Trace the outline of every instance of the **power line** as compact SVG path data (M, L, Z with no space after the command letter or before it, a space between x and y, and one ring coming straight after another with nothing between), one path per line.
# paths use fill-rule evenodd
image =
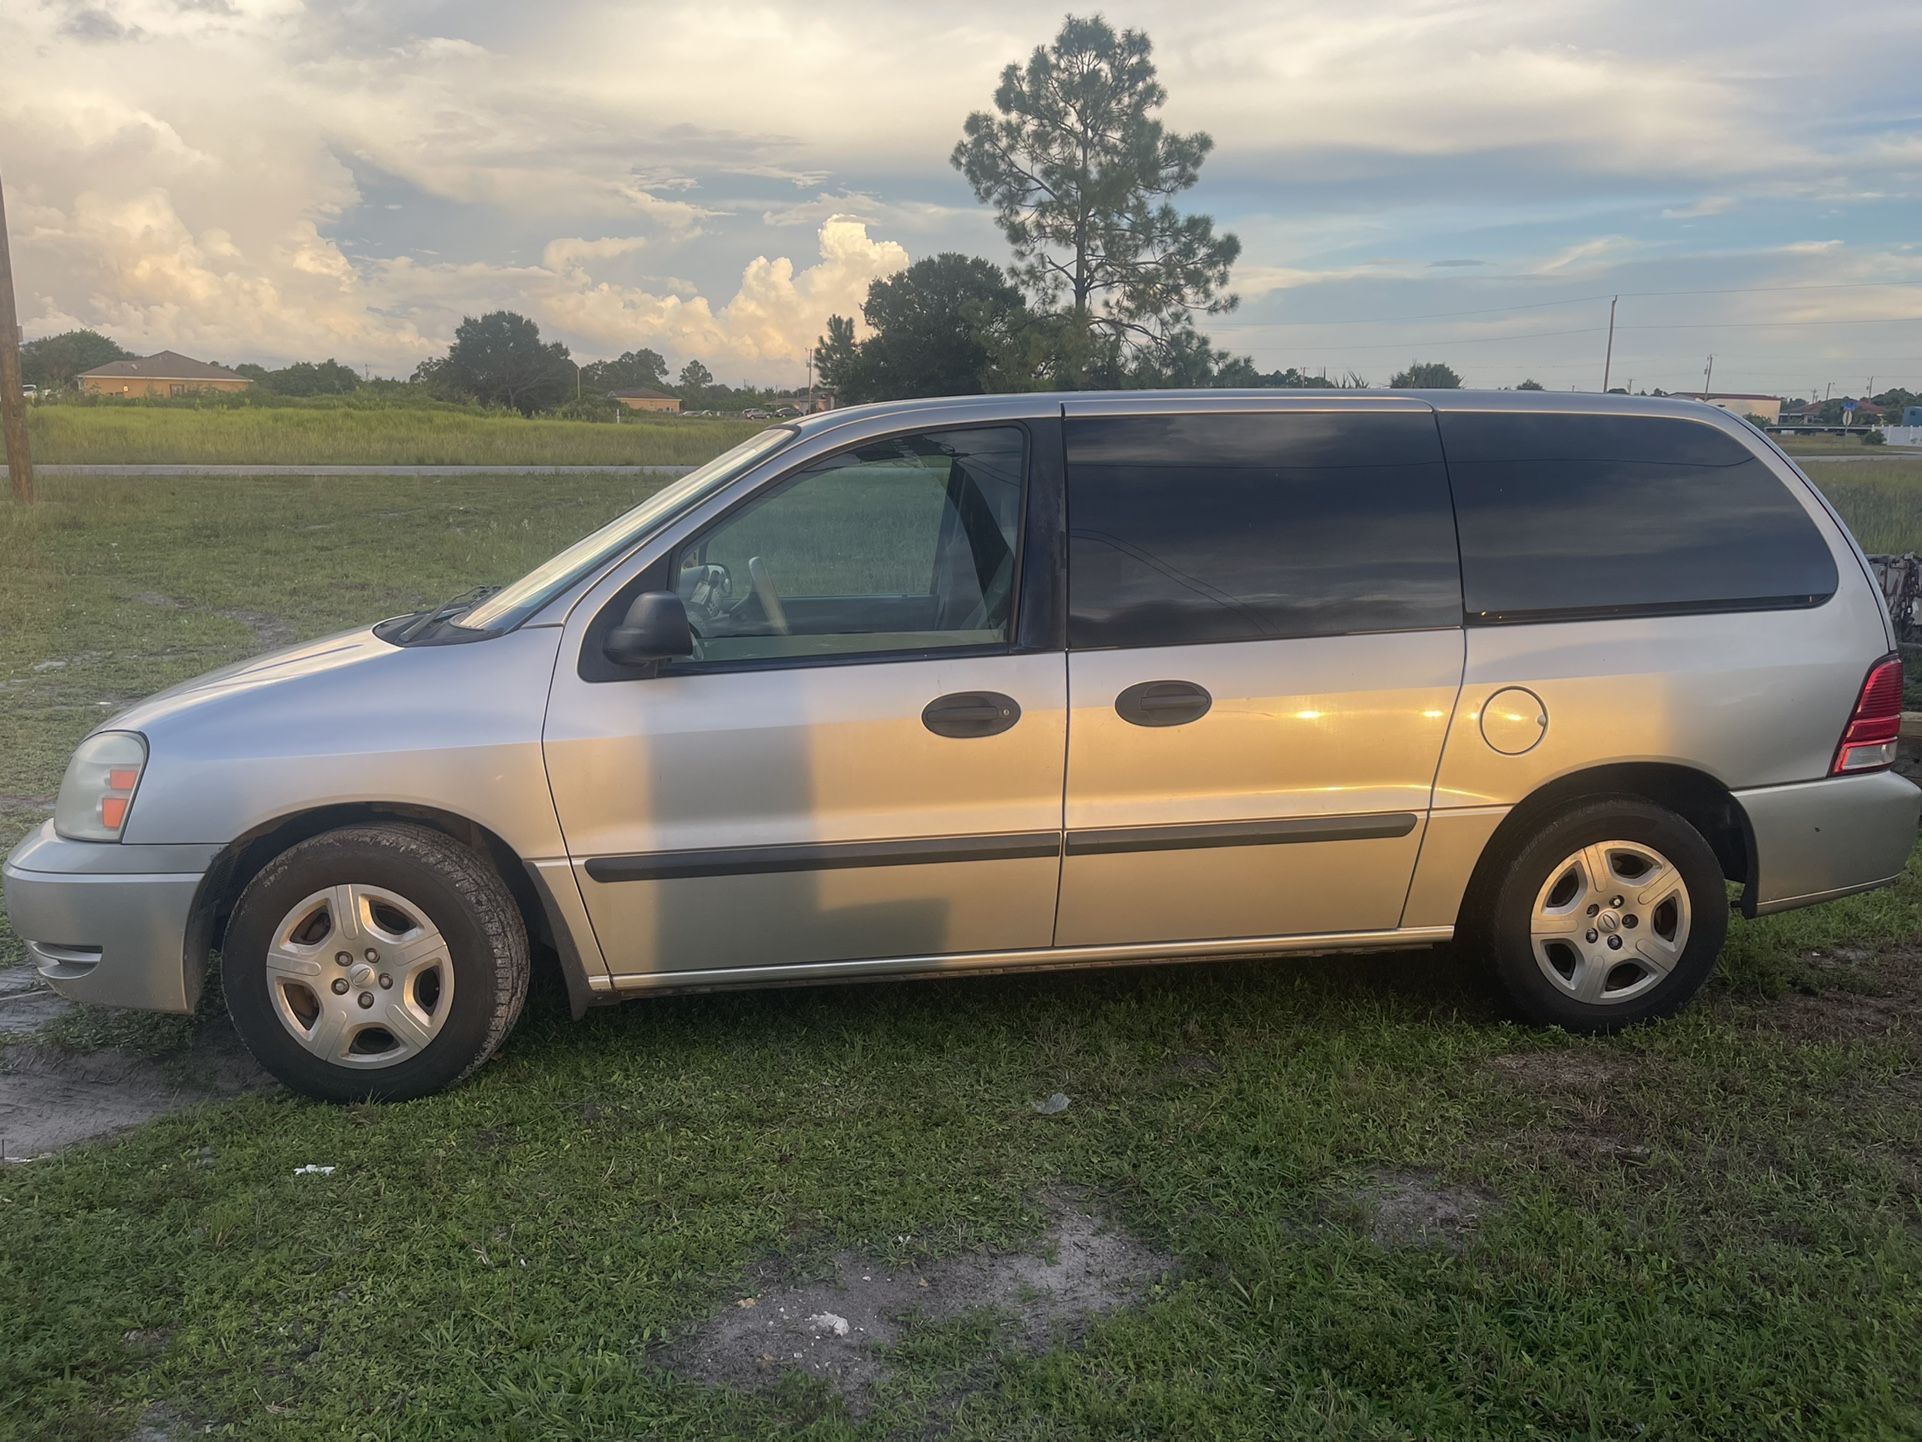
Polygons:
M1788 293L1797 291L1922 286L1922 279L1867 282L1813 283L1776 286L1705 288L1614 292L1555 300L1462 310L1355 319L1289 320L1254 322L1215 322L1212 329L1243 329L1316 326L1390 324L1413 320L1449 318L1558 307L1606 301L1617 295L1624 298L1642 298L1711 295Z
M1871 324L1922 324L1922 315L1836 320L1795 320L1756 322L1665 323L1619 326L1620 330L1681 330L1798 327L1866 325Z
M1543 331L1474 337L1454 337L1450 338L1352 344L1335 342L1332 347L1342 352L1366 349L1398 350L1410 347L1436 347L1594 334L1602 333L1605 328L1600 326L1576 329Z

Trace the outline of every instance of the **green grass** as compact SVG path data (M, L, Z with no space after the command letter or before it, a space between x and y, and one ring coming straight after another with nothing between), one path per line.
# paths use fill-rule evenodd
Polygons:
M1670 1025L1589 1042L1503 1022L1463 963L1427 954L739 994L637 1003L572 1024L550 982L499 1060L454 1094L390 1108L328 1108L275 1093L207 1106L0 1176L0 1438L108 1442L160 1424L248 1439L805 1437L1899 1438L1922 1434L1922 969L1922 859L1898 889L1734 929L1726 962L1700 1004ZM516 571L636 499L638 482L591 480L49 481L33 512L0 507L0 830L11 837L44 814L70 746L110 705L257 649L265 630L310 637ZM1034 1241L1044 1192L1064 1184L1177 1261L1168 1287L1042 1357L1003 1354L993 1324L916 1333L861 1419L811 1384L745 1396L709 1391L663 1371L654 1348L739 1298L770 1262L805 1268L843 1247L902 1263ZM1461 1251L1383 1245L1371 1237L1355 1191L1385 1171L1430 1173L1497 1199ZM89 1012L62 1029L74 1045L178 1046L188 1024ZM1073 1106L1044 1121L1030 1103L1058 1089ZM340 1168L329 1178L293 1178L310 1161Z
M1816 460L1805 463L1804 468L1835 503L1864 549L1871 554L1894 554L1922 550L1922 459L1882 459L1879 453L1875 460L1825 465Z
M677 465L702 463L762 428L761 423L713 419L632 420L617 425L430 409L171 408L154 406L45 405L30 410L30 443L36 463L273 464L516 465Z
M1865 444L1861 437L1865 432L1853 435L1777 435L1772 439L1791 455L1852 454L1858 452L1881 455L1885 452L1875 450Z

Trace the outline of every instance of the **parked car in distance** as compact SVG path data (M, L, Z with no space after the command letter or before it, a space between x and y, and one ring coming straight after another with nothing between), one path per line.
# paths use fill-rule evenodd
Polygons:
M40 389L37 384L25 383L22 387L22 397L29 402L38 401L40 394Z
M77 1001L190 1010L216 946L228 1008L246 1045L289 1086L326 1099L417 1097L459 1080L499 1047L520 1012L535 944L551 947L575 1007L673 991L1239 956L1462 945L1487 962L1523 1018L1599 1032L1673 1013L1703 984L1725 939L1731 882L1751 917L1887 884L1905 868L1922 793L1893 772L1902 685L1891 626L1863 554L1817 489L1753 426L1694 402L1557 394L1256 392L925 399L834 411L763 431L506 586L220 670L134 705L79 744L50 821L15 847L3 871L10 919L42 976Z
M742 419L761 420L769 419L769 413L763 408L748 408L741 412Z

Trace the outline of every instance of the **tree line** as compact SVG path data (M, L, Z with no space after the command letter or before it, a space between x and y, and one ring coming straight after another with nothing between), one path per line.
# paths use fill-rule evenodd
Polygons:
M564 343L543 341L535 321L505 310L463 319L446 354L420 363L406 382L368 378L335 359L296 362L276 369L243 362L230 368L254 383L253 390L266 397L308 398L377 393L394 400L437 400L516 410L525 414L572 413L611 418L610 391L643 387L678 396L687 406L734 410L770 402L776 393L772 388L725 385L698 359L689 359L670 382L667 361L655 350L643 348L609 359L576 364ZM48 394L69 390L81 373L134 354L97 330L74 330L30 341L22 347L23 382Z

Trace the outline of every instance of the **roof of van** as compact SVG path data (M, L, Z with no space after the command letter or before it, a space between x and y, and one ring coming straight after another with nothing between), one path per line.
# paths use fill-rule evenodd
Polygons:
M808 433L867 418L938 410L950 417L974 411L997 418L1049 416L1070 408L1108 414L1181 410L1226 411L1257 409L1358 410L1420 407L1441 411L1533 411L1550 413L1682 416L1729 428L1748 424L1715 407L1693 399L1578 392L1447 389L1436 390L1262 388L1052 392L920 398L870 403L823 412L792 423Z

